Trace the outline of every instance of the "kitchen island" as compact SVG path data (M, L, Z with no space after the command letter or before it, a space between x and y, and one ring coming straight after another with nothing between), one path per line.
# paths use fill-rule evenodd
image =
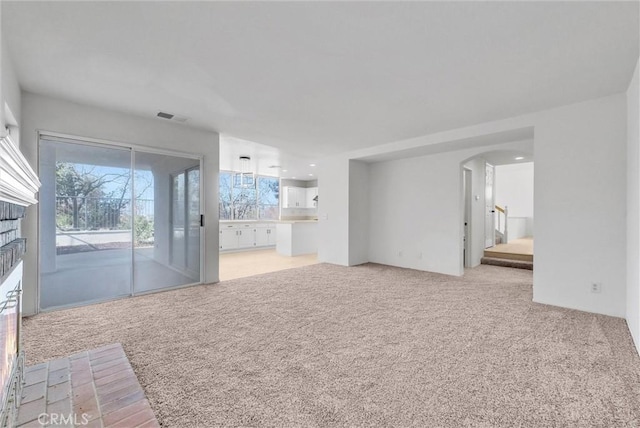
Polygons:
M294 256L317 253L317 243L318 239L317 234L317 220L295 220L293 221L284 221L278 222L276 226L277 230L276 249L277 253L286 256Z

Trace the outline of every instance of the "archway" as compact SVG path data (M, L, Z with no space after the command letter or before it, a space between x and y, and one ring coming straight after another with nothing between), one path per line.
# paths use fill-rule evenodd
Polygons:
M461 180L463 235L463 267L472 268L482 263L516 267L532 268L533 260L533 151L520 149L486 151L461 162Z

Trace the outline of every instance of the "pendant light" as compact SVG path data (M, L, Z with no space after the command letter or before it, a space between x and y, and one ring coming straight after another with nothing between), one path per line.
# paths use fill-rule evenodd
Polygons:
M255 188L255 179L254 174L251 170L250 160L251 161L250 156L244 155L239 156L240 166L240 172L236 174L235 183L235 187L244 188Z

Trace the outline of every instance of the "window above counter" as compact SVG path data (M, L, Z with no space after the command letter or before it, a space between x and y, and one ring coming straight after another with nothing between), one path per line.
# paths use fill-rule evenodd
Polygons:
M274 177L262 176L256 175L255 186L247 187L234 186L234 180L235 172L227 171L221 171L219 175L219 212L220 220L278 220L279 216L279 202L280 192L279 179Z

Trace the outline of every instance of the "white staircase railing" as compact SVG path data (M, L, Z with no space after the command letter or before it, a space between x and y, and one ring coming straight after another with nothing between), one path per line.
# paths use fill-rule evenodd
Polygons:
M495 223L495 235L496 243L508 243L508 208L506 205L504 208L496 205L494 211L496 216Z

